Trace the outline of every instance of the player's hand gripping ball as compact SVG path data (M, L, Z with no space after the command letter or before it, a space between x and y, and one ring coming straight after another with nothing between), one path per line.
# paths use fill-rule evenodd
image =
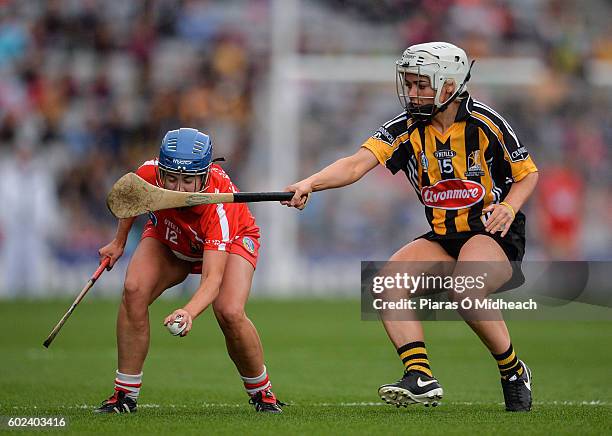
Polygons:
M184 331L187 326L187 325L186 321L182 326L180 324L183 319L184 318L180 315L176 317L174 322L168 323L166 326L170 333L174 336L178 336Z

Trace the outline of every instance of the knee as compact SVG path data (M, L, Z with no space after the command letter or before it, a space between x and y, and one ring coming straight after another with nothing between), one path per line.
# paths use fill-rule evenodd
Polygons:
M129 318L137 320L145 320L148 308L148 294L146 287L142 285L142 283L137 280L127 278L124 285L124 290L122 300L122 304Z
M246 315L242 307L229 304L218 304L213 306L214 312L219 324L223 330L233 330L238 329L241 324L246 320Z

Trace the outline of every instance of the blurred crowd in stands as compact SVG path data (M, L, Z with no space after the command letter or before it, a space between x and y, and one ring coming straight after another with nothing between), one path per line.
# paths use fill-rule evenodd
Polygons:
M255 110L267 96L272 0L224 1L166 0L135 1L105 0L0 1L0 216L0 254L4 262L5 288L33 287L32 267L49 255L67 264L96 258L96 250L114 235L115 221L105 208L105 193L118 177L156 154L163 132L181 126L199 127L212 133L217 155L228 159L224 165L240 188L249 189L245 171L257 148ZM612 242L608 223L612 222L611 119L612 87L592 83L589 67L593 60L612 62L612 33L609 27L610 3L596 0L584 7L582 2L563 0L443 0L434 2L414 0L300 0L300 53L398 56L407 45L430 40L448 40L464 48L473 58L527 56L543 60L548 69L536 86L513 88L472 88L473 94L505 115L534 156L542 173L540 190L529 205L533 253L555 258L611 258ZM322 196L301 217L300 239L305 257L388 255L427 224L408 184L379 171L373 177L377 182L349 192L364 197L355 210L338 193ZM332 83L307 87L299 132L301 177L358 147L379 125L399 112L400 106L388 87L358 84L336 86ZM381 208L366 195L380 183L388 187L393 207Z

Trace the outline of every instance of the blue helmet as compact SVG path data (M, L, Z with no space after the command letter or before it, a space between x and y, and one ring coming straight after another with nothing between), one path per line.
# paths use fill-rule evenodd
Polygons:
M207 135L193 128L179 128L181 129L168 131L162 141L159 154L158 165L160 170L175 173L180 173L194 175L205 175L207 172L212 162L213 147L211 138Z

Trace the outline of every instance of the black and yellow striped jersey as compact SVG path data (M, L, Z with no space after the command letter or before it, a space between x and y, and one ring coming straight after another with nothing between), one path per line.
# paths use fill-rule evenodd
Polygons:
M454 124L443 134L431 125L411 118L404 112L381 126L362 146L368 149L394 174L402 170L416 191L420 201L425 205L427 219L435 234L450 235L462 232L483 230L483 209L492 203L499 203L506 197L513 182L518 182L528 174L538 171L526 148L519 140L507 121L488 106L475 100L466 93L461 100Z

